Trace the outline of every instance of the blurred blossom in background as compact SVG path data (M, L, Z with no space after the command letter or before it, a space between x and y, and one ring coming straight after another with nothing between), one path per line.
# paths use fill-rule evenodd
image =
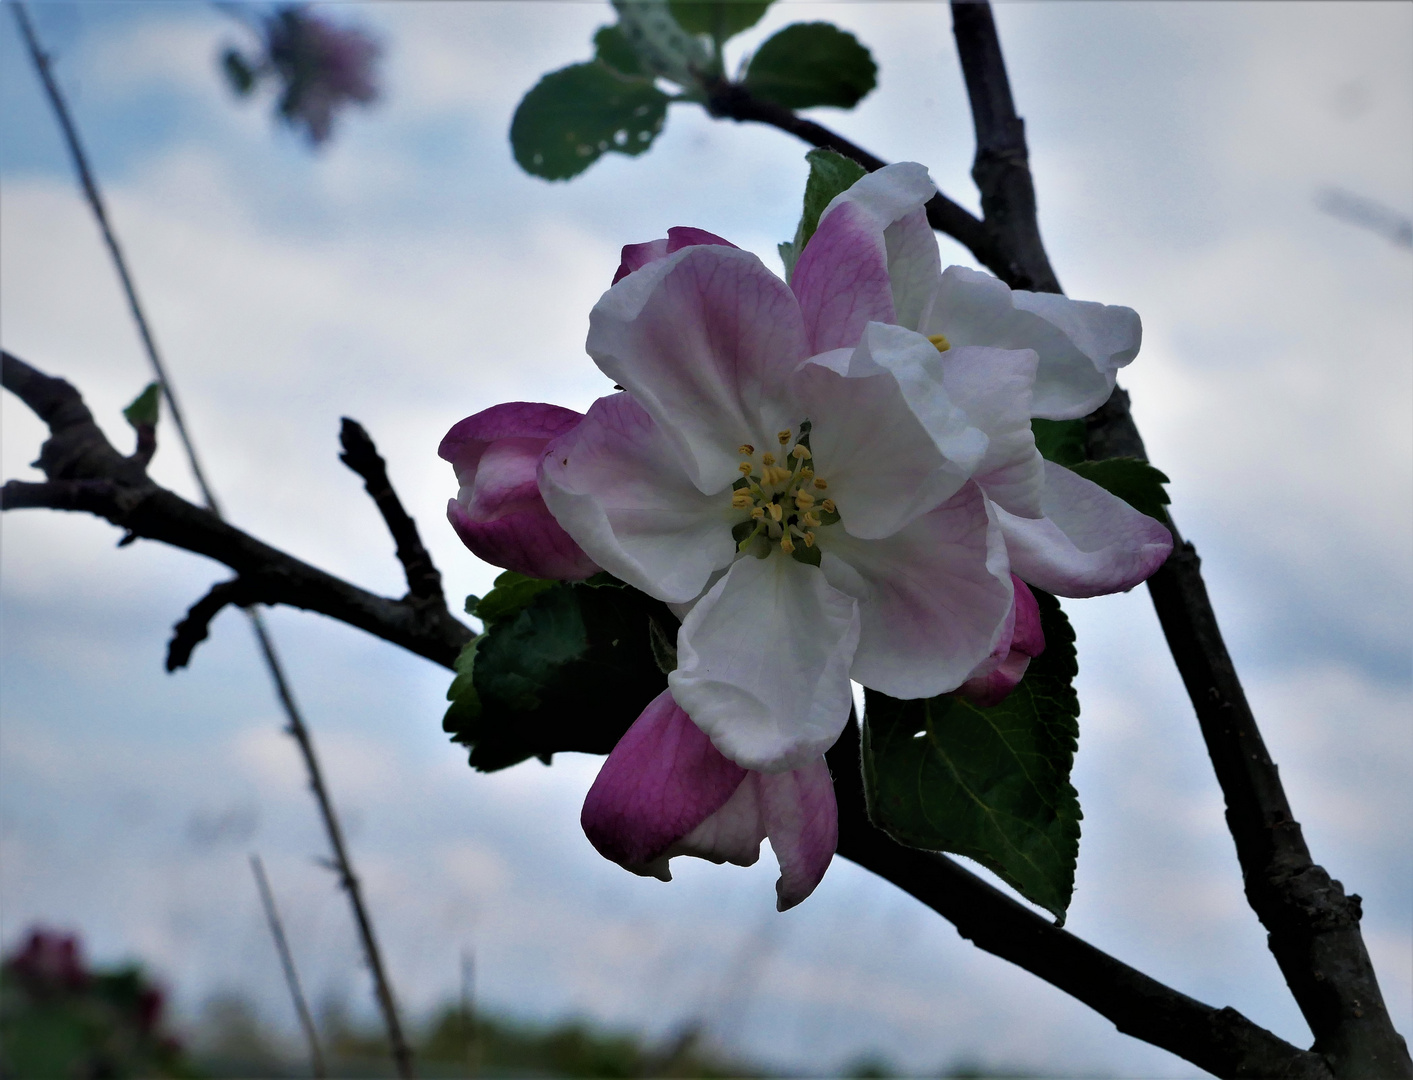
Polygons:
M587 57L607 3L408 3L261 9L240 30L222 10L191 4L38 4L32 9L67 89L209 472L234 522L291 553L388 596L406 589L378 513L337 457L339 416L369 428L457 603L497 574L467 555L443 518L455 481L435 447L454 421L502 400L547 400L581 411L608 386L582 352L589 310L612 278L620 247L686 224L732 238L773 266L798 217L807 148L773 130L711 121L693 106L674 106L663 134L641 159L607 155L576 181L549 185L516 168L505 136L517 102L543 73ZM1031 147L1044 238L1071 296L1132 306L1144 317L1144 350L1123 376L1153 461L1172 477L1173 515L1197 547L1230 646L1316 858L1364 900L1366 935L1396 1024L1408 1033L1413 994L1410 613L1413 609L1413 257L1390 234L1322 209L1335 189L1406 218L1413 201L1413 8L1407 5L1000 4L995 13ZM425 1025L461 993L461 956L474 955L476 1005L543 1025L580 1017L666 1045L686 1029L720 1051L782 1071L838 1071L865 1059L932 1075L962 1065L1056 1074L1194 1076L1188 1064L1132 1039L1060 992L972 946L915 901L841 859L809 902L782 916L773 912L773 868L683 867L671 886L627 875L587 845L577 815L600 760L576 755L475 775L439 729L449 673L339 624L284 609L270 613L346 825L395 985L411 1018ZM117 531L93 518L26 511L5 514L0 572L0 940L13 950L34 922L81 932L96 966L138 958L167 989L176 1031L218 1006L296 1041L295 1022L245 859L264 856L306 987L324 1017L371 1023L371 994L297 757L239 615L224 613L186 672L162 673L168 629L225 569L150 543L116 549ZM1309 1037L1246 902L1212 771L1145 591L1066 604L1079 636L1081 736L1074 778L1086 814L1070 929L1171 985L1308 1045ZM149 378L122 297L13 24L0 19L0 316L7 350L76 384L117 446L130 437L119 413ZM872 48L880 85L854 112L819 109L817 118L886 159L923 161L945 192L974 208L971 124L945 6L904 3L780 3L740 41L750 49L790 21L832 20ZM4 476L30 478L43 427L9 395L2 400ZM302 138L290 138L231 95L232 51ZM159 426L155 478L191 497L183 458ZM966 252L942 238L943 261L971 264Z

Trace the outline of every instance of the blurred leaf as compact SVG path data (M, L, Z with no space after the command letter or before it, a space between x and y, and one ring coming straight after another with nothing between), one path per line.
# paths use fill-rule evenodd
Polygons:
M680 25L665 0L611 0L619 19L618 29L634 50L644 68L656 76L662 76L676 83L691 95L698 86L699 75L716 72L716 58L697 35L686 30Z
M607 151L633 156L646 152L665 122L668 97L647 80L625 77L600 60L571 66L546 75L520 102L511 124L510 137L515 159L526 172L549 180L568 179L582 172Z
M826 106L851 108L876 86L877 68L869 52L854 36L827 23L798 23L786 27L766 41L751 59L744 81L746 88L754 95L792 109Z
M783 243L777 246L785 266L787 282L792 275L794 267L805 246L817 229L820 216L834 197L847 190L867 173L861 165L831 150L815 148L805 155L810 168L805 188L802 213L793 242Z
M593 38L596 59L604 63L617 72L625 76L639 78L650 78L651 74L642 64L634 48L617 25L602 26L597 30Z
M226 48L221 57L221 66L233 91L239 96L247 96L253 89L257 79L256 70L246 58L235 48Z
M1073 632L1056 599L1036 589L1047 648L1031 662L1025 678L1002 704L983 709L955 695L903 701L867 690L864 732L864 776L870 816L874 822L901 843L918 848L951 852L982 862L1030 900L1063 919L1072 895L1080 832L1078 796L1069 781L1078 735L1079 703L1071 684L1077 671Z
M773 0L669 0L669 9L680 26L689 32L709 35L719 44L753 26L759 21Z
M470 764L481 771L495 771L536 755L546 762L559 751L607 753L667 681L654 650L652 623L662 637L675 643L677 621L665 605L603 574L581 583L541 582L516 574L497 578L497 588L479 603L476 614L487 621L486 632L463 649L448 696L452 702L442 724L455 740L471 747Z
M133 428L155 427L159 419L160 383L152 381L123 411L124 416Z
M1071 467L1086 460L1086 427L1083 419L1056 421L1035 418L1031 422L1037 447L1044 458L1057 464Z
M1166 523L1167 515L1164 508L1170 501L1163 485L1169 482L1169 478L1147 462L1131 457L1120 457L1096 461L1080 462L1070 466L1074 472L1100 486L1142 513Z

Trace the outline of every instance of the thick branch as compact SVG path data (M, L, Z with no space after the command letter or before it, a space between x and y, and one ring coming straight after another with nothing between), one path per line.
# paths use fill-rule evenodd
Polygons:
M851 724L829 755L839 807L839 853L902 888L952 922L962 937L1042 978L1107 1017L1123 1032L1169 1051L1221 1077L1331 1078L1330 1068L1319 1055L1293 1047L1231 1008L1217 1009L1175 991L1056 926L944 856L901 846L868 821L861 779L858 730Z
M0 492L0 509L43 507L88 512L101 517L139 537L160 541L220 561L240 575L258 578L264 590L259 601L300 607L343 621L448 667L474 633L449 614L439 597L392 600L368 592L275 549L151 481L140 462L118 454L95 423L77 391L64 380L48 377L7 352L3 354L3 383L48 424L51 432L36 463L47 475L48 483L8 482Z
M1311 858L1227 652L1191 545L1182 543L1174 527L1175 554L1147 583L1157 614L1193 705L1226 802L1228 825L1235 842L1249 902L1268 931L1270 947L1314 1035L1314 1046L1339 1077L1413 1077L1407 1048L1390 1021L1359 929L1360 905ZM1059 292L1040 238L1023 124L1016 114L990 5L982 0L952 0L954 31L973 111L978 147L974 171L987 223L1038 288ZM1145 457L1143 444L1129 410L1127 395L1117 387L1107 404L1086 419L1088 456L1095 459L1117 456Z
M364 480L366 490L377 506L396 544L396 554L406 573L410 597L434 600L446 608L440 575L421 540L415 521L407 514L388 477L385 462L378 453L372 439L358 422L346 417L342 419L340 439L344 452L339 459Z

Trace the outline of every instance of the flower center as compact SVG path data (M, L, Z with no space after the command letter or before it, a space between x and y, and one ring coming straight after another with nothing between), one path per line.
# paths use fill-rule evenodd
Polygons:
M731 529L739 551L764 558L777 549L799 561L818 566L820 562L815 530L836 523L841 518L832 499L827 496L828 482L815 474L809 443L811 424L807 419L801 423L798 435L788 429L777 433L780 457L770 450L757 454L755 446L744 444L737 448L743 459L738 467L741 477L732 485L731 507L748 515Z

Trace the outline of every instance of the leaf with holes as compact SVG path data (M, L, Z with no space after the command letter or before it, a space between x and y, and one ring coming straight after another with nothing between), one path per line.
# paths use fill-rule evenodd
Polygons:
M954 695L906 702L868 691L864 732L864 777L870 818L903 845L966 855L992 870L1028 899L1052 912L1062 924L1071 897L1080 835L1080 808L1069 779L1078 737L1078 700L1071 685L1077 670L1073 632L1056 599L1036 590L1046 642L1045 651L1032 661L1024 679L1002 704L984 709Z
M541 581L508 572L497 579L496 588L477 604L475 614L486 622L486 631L466 646L458 660L443 727L455 740L471 747L470 764L480 771L494 771L534 756L548 762L554 753L564 751L608 753L646 705L666 687L666 677L659 664L662 641L676 642L677 622L665 605L603 574L581 583Z
M510 138L516 162L528 173L549 180L569 179L581 173L606 152L635 156L646 152L664 125L668 99L649 79L630 77L597 60L567 67L544 76L522 99L511 122Z
M876 86L877 67L868 50L854 36L827 23L799 23L788 26L767 40L751 59L744 80L745 87L755 96L795 110L823 105L851 109Z

